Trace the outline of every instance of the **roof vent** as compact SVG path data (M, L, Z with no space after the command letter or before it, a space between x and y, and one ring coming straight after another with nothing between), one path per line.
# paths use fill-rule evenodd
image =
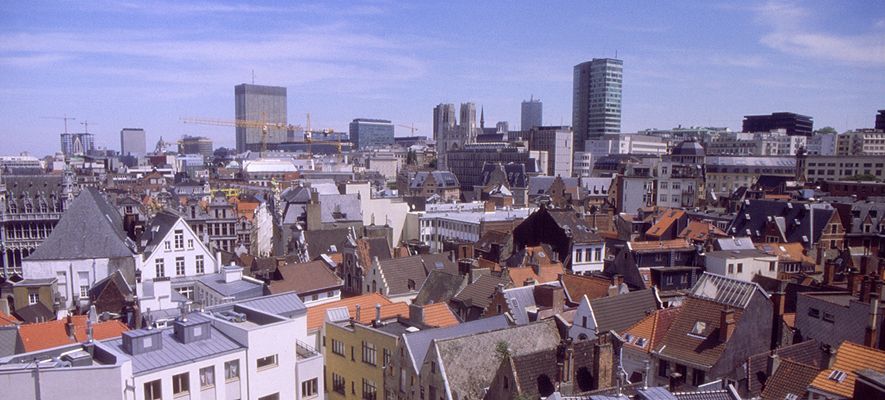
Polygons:
M829 374L828 379L841 383L844 381L847 376L848 375L844 372L840 370L834 370Z

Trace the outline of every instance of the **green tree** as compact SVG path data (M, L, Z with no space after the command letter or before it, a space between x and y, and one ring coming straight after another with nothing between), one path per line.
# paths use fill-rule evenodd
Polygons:
M815 131L815 134L837 134L838 132L833 127L827 126L822 128Z
M512 355L509 346L509 345L506 341L500 340L502 341L497 342L495 351L499 360L503 360L508 358Z

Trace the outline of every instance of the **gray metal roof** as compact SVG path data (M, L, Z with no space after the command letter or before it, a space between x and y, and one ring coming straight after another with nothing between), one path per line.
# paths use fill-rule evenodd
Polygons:
M335 308L331 308L326 310L326 321L337 322L346 321L350 321L350 315L347 307L337 307Z
M161 369L167 369L179 365L189 364L193 362L236 352L246 348L225 335L219 330L209 325L211 331L210 338L196 341L186 344L179 342L174 336L172 328L164 328L160 334L163 348L136 355L129 355L123 350L122 337L101 342L115 352L124 355L132 360L133 375L137 376Z
M756 289L763 295L768 297L767 293L757 284L716 274L705 272L699 279L690 292L693 297L709 300L719 303L724 304L743 309L747 307Z
M142 246L145 260L147 259L150 255L162 242L169 232L180 218L179 216L165 211L163 211L156 214L150 221L140 238L139 242L144 244Z
M302 313L306 313L307 309L296 293L291 292L281 294L264 296L246 301L238 302L237 304L265 312L291 318L296 315Z
M361 221L362 219L359 196L358 194L333 194L329 195L319 195L319 200L321 208L321 219L323 223L330 223L342 221Z
M406 349L408 350L413 369L417 370L417 366L423 362L430 345L433 340L452 338L458 337L505 328L510 325L506 316L502 315L492 317L466 322L448 327L429 329L403 335L403 339Z
M261 296L263 293L263 284L248 280L243 279L239 279L229 283L225 283L224 273L217 273L202 276L198 279L202 284L225 297L233 297L239 300L248 299Z
M79 195L64 213L56 226L48 237L27 260L72 260L76 259L132 257L135 253L134 244L122 230L122 220L117 210L94 188L84 188Z
M10 356L16 354L18 339L18 328L13 325L9 326L4 326L0 327L0 357Z
M503 294L508 305L512 316L518 325L524 325L530 323L526 307L536 306L534 295L534 285L521 287L503 290Z

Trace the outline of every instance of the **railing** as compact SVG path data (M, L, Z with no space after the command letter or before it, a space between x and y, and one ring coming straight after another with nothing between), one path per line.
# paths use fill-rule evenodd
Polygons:
M297 359L302 360L311 358L319 356L321 354L315 349L309 345L300 341L296 340L296 351Z
M4 222L11 221L26 221L49 220L56 220L60 219L62 213L56 212L48 212L46 213L0 213L0 221Z

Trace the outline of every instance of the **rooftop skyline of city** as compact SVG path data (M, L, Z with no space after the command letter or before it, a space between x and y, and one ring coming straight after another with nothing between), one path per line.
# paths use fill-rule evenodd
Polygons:
M97 145L119 150L119 131L125 127L145 128L149 148L161 137L171 142L185 135L207 136L218 146L234 147L234 128L181 124L180 117L234 118L234 84L254 83L287 87L289 123L305 125L305 113L311 113L313 129L331 128L345 133L353 118L379 118L417 127L417 135L432 136L432 108L439 103L473 102L484 111L487 127L505 119L515 129L520 123L520 103L532 97L543 100L545 125L571 125L573 66L595 58L616 57L625 61L621 131L688 126L723 126L740 131L742 116L787 111L813 116L816 128L833 125L838 131L871 127L885 90L885 11L874 1L843 3L809 2L756 2L749 4L565 4L517 4L505 9L491 5L456 2L404 6L382 2L335 4L220 4L135 3L111 1L86 4L9 5L0 17L0 88L6 101L0 111L0 154L27 151L39 156L56 152L64 121L44 117L71 116L68 131L81 131L86 121ZM397 127L397 136L409 135L409 130Z

